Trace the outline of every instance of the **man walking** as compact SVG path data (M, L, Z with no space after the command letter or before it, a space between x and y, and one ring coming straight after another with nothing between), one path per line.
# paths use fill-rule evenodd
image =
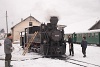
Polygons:
M82 52L84 56L82 57L86 57L86 52L87 44L86 37L83 37L83 39L81 43L82 51Z
M70 56L72 56L70 55L74 56L73 44L73 41L70 35L68 37L69 48Z
M5 58L5 67L14 67L11 65L10 64L12 56L11 54L14 49L14 47L12 47L12 36L9 32L9 34L7 34L7 36L5 40L4 41L4 46Z

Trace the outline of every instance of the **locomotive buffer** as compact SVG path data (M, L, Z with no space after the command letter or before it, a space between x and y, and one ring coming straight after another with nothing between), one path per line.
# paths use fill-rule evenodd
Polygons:
M38 33L39 32L35 32L29 41L27 45L24 50L23 54L21 55L25 56L25 55L28 51L28 49L33 41L34 41L35 38Z

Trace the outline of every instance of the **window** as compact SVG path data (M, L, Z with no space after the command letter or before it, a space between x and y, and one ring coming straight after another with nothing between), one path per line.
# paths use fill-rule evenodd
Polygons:
M29 22L29 26L32 26L32 22Z
M98 33L95 33L95 36L98 36Z
M88 37L90 37L90 33L88 33Z
M86 36L84 35L86 34L82 34L82 37Z
M94 37L94 33L92 33L92 37Z
M98 33L95 33L95 37L97 38L98 37Z
M77 35L80 37L81 37L81 34Z
M77 34L77 37L79 37L79 34Z

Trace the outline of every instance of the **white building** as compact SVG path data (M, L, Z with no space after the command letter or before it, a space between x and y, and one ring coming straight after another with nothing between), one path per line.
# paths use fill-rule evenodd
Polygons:
M26 28L30 26L40 26L41 23L33 17L31 16L30 16L26 18L27 19L21 20L21 22L20 22L11 28L13 37L13 41L20 40L20 32L24 31L25 29Z

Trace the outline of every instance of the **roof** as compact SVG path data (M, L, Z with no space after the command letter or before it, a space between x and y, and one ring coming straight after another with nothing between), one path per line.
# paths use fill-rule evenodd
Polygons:
M68 26L65 25L57 25L58 29L61 30L65 28L66 27Z
M28 18L32 18L38 22L41 23L39 21L32 16L30 14L30 16L18 23L11 28L12 29L16 26L20 24L22 22L28 19Z
M73 32L77 33L75 32L81 32L88 31L93 25L97 23L96 21L100 20L99 18L93 18L85 21L79 22L78 22L68 25L67 26L65 29L65 33L75 33Z
M99 29L94 27L96 27L96 26L100 24L100 20L98 21L96 21L98 22L94 24L89 30L95 29Z
M86 33L93 33L100 32L100 29L95 29L97 30L90 30L78 32L73 32L77 34ZM74 34L72 33L66 33L69 34Z
M81 32L76 32L77 34L82 33L95 33L93 32L97 33L95 32L100 32L100 29L95 29L97 30L89 30Z

